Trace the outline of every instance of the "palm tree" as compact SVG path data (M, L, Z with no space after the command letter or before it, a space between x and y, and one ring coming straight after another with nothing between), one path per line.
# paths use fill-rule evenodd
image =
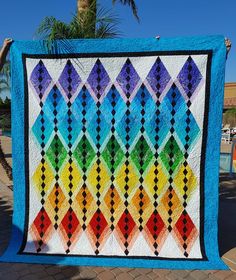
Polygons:
M97 0L77 0L77 16L80 20L84 21L88 20L92 25L95 32L96 27L96 23L97 7ZM137 20L139 20L137 9L136 5L135 0L119 0L120 3L124 5L127 5L131 7L133 13ZM112 0L112 3L114 4L118 1L116 0Z
M73 16L71 22L67 23L58 20L54 17L46 17L42 22L38 28L36 32L36 37L42 39L52 40L63 39L91 38L111 38L116 37L120 34L117 29L118 19L115 15L111 14L110 11L100 7L96 11L96 16L92 7L84 12L82 16L78 17L77 15Z
M77 0L77 12L70 23L66 23L56 19L55 17L47 17L43 20L38 29L35 36L41 39L46 39L49 41L57 39L65 39L88 38L112 38L116 37L120 35L117 29L118 22L118 18L108 10L102 8L97 4L97 0ZM118 1L124 5L129 5L132 9L134 15L138 20L137 8L134 0L120 0ZM113 4L117 2L117 0L112 0Z

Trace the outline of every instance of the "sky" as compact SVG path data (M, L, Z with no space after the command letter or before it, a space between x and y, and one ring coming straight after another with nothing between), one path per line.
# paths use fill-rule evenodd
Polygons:
M226 72L226 82L236 82L236 18L235 14L236 8L236 0L199 0L195 1L185 0L136 0L140 19L140 23L132 16L132 12L129 8L118 3L113 7L112 0L100 0L99 4L104 7L113 11L120 19L119 29L122 33L122 37L140 38L153 37L157 35L164 37L220 34L231 39L233 45L227 61ZM17 40L32 40L35 36L35 31L45 16L53 16L68 23L76 10L76 4L77 0L42 0L38 1L26 0L12 0L4 1L2 0L0 6L0 46L5 37L10 37Z

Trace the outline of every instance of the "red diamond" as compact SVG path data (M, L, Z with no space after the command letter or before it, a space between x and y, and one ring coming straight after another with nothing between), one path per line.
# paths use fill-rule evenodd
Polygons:
M61 223L66 233L69 234L73 235L73 234L77 229L79 225L79 222L77 217L72 209L71 210L69 209L63 219Z
M108 224L103 214L102 213L97 211L93 216L89 224L91 228L92 229L95 236L101 236L103 232L107 226Z
M136 225L132 217L129 212L126 213L124 212L121 217L117 225L118 225L119 228L121 232L124 236L127 235L129 236L132 231Z
M174 229L173 234L179 247L182 251L186 258L189 254L193 245L197 238L199 234L197 229L187 212L184 210L175 225Z
M193 229L195 229L195 225L193 223L191 219L187 213L185 215L182 213L175 226L183 239L184 235L185 236L188 238L190 235Z
M44 208L42 207L38 214L33 223L39 234L41 233L45 234L52 223L51 222L51 221Z
M162 219L158 213L155 216L154 212L149 219L146 225L148 230L149 230L150 234L152 235L154 239L158 239L157 238L162 231L165 226L165 225Z
M145 238L148 243L150 247L153 251L155 255L158 255L163 245L164 244L168 234L168 231L166 226L158 212L155 210L149 218L144 228L144 230Z

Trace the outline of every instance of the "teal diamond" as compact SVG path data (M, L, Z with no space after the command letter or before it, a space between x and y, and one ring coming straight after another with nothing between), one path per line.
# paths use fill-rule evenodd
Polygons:
M143 172L144 172L149 164L153 157L153 154L144 136L142 135L139 139L131 153L131 158L134 163L139 171L143 170Z
M175 170L179 165L182 160L183 160L184 156L176 141L173 136L171 136L164 148L160 154L160 157L164 165L168 172L170 172L171 169L174 173Z
M113 166L114 170L116 169L122 160L124 156L124 153L116 139L114 135L112 135L107 144L103 152L102 153L103 158L107 165L110 170L111 170Z
M67 155L67 152L62 143L58 135L55 135L46 153L46 154L54 169L59 168L61 167Z
M88 168L95 156L95 153L90 143L85 135L83 135L83 136L75 149L73 153L73 155L76 160L80 166L81 168L85 168L88 169Z

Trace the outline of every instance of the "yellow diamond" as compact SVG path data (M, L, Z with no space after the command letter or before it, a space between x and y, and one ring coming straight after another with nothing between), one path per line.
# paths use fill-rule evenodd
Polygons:
M81 179L81 175L79 170L75 163L73 162L70 164L68 161L67 163L64 167L60 175L60 178L63 184L64 189L69 193L71 191L73 194L80 185Z
M156 193L159 197L163 190L163 189L166 185L168 179L167 178L167 177L163 171L161 165L157 165L159 166L157 167L153 164L147 173L147 174L144 179L144 183L143 184L148 187L147 188L148 191L153 197L155 193ZM156 177L159 180L155 183ZM155 185L156 185L157 189L155 192Z
M138 177L132 164L130 163L128 166L128 168L124 163L121 167L116 176L115 184L116 182L116 184L119 188L121 190L122 194L125 194L127 192L129 196L130 194L135 187L136 187L139 182L139 177ZM126 191L125 187L127 184L128 188Z
M186 193L187 197L187 200L191 195L191 194L196 187L197 185L197 180L194 174L189 165L188 164L185 168L183 164L174 178L174 183L178 190L181 195L184 196L185 194ZM185 189L186 188L186 192L185 193L184 187ZM185 187L185 184L187 186Z
M99 165L95 162L90 169L88 173L88 184L92 187L93 191L93 193L96 193L99 189L100 194L102 193L105 187L107 187L108 183L110 180L110 176L108 171L104 164L101 161Z
M54 179L54 174L52 169L49 164L48 165L46 161L44 164L40 163L35 172L32 178L33 183L39 193L41 193L44 189L44 192L48 192L47 191L50 187L51 186Z

